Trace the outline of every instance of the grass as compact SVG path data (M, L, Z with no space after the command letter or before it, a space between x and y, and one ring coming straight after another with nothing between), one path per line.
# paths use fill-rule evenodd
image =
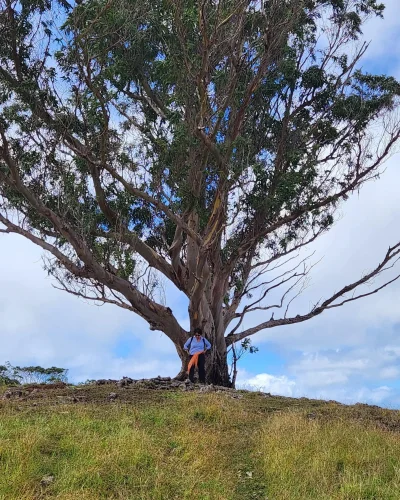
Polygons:
M350 425L343 419L330 422L310 421L295 413L290 413L279 417L275 416L266 424L262 426L260 444L263 468L271 497L290 500L311 499L380 499L384 500L399 499L400 491L400 436L377 427L373 424L354 423Z
M240 393L240 400L227 393L193 393L100 387L93 386L38 392L21 400L0 401L0 500L57 499L190 500L246 500L369 499L399 499L400 481L400 412L359 405L351 407L317 401L263 396L257 393ZM107 395L112 391L119 393L116 402L108 402ZM52 482L43 485L42 478L52 476Z

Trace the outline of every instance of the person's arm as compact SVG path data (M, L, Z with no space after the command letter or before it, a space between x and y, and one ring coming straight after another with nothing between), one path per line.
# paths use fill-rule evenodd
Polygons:
M204 339L205 341L206 346L206 350L210 350L211 349L211 345L209 341L206 339Z
M184 347L184 350L188 351L188 347L190 342L190 337L185 343L183 349Z

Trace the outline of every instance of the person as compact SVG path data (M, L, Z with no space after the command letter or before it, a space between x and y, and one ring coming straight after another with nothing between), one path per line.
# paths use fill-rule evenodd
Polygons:
M211 349L211 345L209 341L202 336L202 332L201 328L194 328L194 336L190 337L184 344L184 349L190 354L190 359L188 367L188 373L190 382L194 382L194 372L196 367L198 368L199 378L199 382L205 384L205 354L207 350Z

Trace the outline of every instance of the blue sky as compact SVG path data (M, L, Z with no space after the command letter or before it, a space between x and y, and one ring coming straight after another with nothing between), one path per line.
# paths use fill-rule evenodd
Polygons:
M161 332L151 332L143 320L129 312L109 305L98 307L54 289L51 280L41 268L41 251L20 237L13 235L0 235L0 363L54 365L69 368L69 379L74 382L97 378L175 376L181 365L171 342ZM253 343L260 351L240 360L238 382L240 386L289 396L333 399L347 403L366 402L400 409L400 281L376 295L330 311L308 322L261 332L252 337ZM396 155L386 163L386 170L379 181L370 183L341 208L341 216L330 232L322 237L312 248L315 262L322 260L313 270L311 285L293 306L292 315L308 308L310 304L354 280L381 260L389 245L400 239L400 202L399 197L400 175L400 156ZM390 74L400 79L400 4L394 0L386 1L387 8L384 20L373 20L364 28L365 39L372 42L363 62L364 69L373 72ZM168 303L184 327L188 327L186 300L173 288L167 290ZM265 319L256 313L243 327L249 327Z

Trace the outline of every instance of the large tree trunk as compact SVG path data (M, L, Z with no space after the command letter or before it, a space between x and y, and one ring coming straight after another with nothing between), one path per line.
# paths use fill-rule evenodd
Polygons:
M231 387L231 382L229 376L226 349L222 352L219 352L217 348L212 344L212 349L206 353L206 383L211 384L228 387ZM181 369L174 379L183 381L188 378L187 369L189 360L189 356L181 353L177 346L176 347L181 360Z
M212 318L212 325L209 330L206 326L204 329L204 334L211 344L212 345L211 350L206 353L206 380L210 383L223 386L230 386L231 384L229 377L227 358L227 352L222 319L220 316L219 311L217 311L217 317Z
M206 372L206 382L223 386L231 386L227 360L227 351L225 339L225 325L223 319L222 309L223 297L227 287L227 278L211 271L213 267L207 257L206 253L199 252L198 244L188 238L190 245L188 243L188 268L191 279L189 283L191 292L188 310L190 321L190 335L193 335L194 329L199 326L202 330L203 335L211 344L211 348L206 354L205 364ZM180 380L184 379L188 376L187 371L189 357L183 350L183 345L175 345L182 364L181 369L176 378ZM198 224L198 219L197 215L190 220L195 228Z
M206 355L206 382L221 386L230 387L231 383L229 375L227 360L226 350L221 354L217 349L211 349Z
M195 317L192 322L190 335L193 335L194 328L200 324L203 331L203 335L211 344L211 350L207 351L205 360L206 376L206 382L212 384L228 387L231 387L227 359L227 351L223 328L223 321L215 321L209 308L207 310L203 301L200 311L200 315ZM183 349L183 345L176 345L177 351L182 363L181 370L175 378L182 381L188 377L187 369L189 357Z

